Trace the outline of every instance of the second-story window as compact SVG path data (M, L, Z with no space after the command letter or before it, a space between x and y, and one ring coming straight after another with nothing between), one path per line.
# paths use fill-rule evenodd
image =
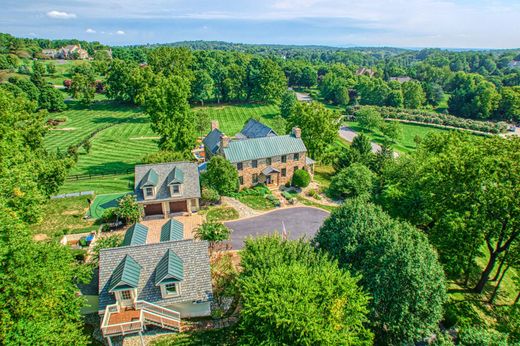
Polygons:
M282 155L281 157L281 161L282 163L286 163L287 161L287 156L286 155Z
M272 159L270 158L266 158L266 165L271 165L272 161Z
M243 168L243 164L244 163L240 162L238 163L237 164L237 170L241 171Z
M252 168L257 168L258 164L258 161L256 160L252 160Z
M174 185L172 185L172 194L179 194L180 192L180 185L176 184Z
M294 161L298 161L299 159L299 153L294 153Z
M153 189L152 187L149 187L145 188L146 197L153 197L154 193L153 194Z

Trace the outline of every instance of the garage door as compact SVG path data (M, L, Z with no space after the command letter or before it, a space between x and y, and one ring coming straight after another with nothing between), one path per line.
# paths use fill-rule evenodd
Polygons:
M170 211L171 213L180 212L187 212L187 202L185 201L179 201L175 202L170 202Z
M163 215L162 206L159 202L158 204L148 204L144 206L145 215L147 216L156 215Z

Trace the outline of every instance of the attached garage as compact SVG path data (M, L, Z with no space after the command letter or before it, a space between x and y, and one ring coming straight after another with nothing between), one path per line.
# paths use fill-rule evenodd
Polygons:
M145 216L160 215L164 214L163 213L162 206L161 202L156 204L148 204L144 205L144 208Z
M187 201L185 200L182 201L170 202L170 213L185 212L189 211L188 210L187 205Z

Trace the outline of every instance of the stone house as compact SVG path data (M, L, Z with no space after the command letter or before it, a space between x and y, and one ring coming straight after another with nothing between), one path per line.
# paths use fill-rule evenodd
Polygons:
M83 49L82 49L80 45L68 45L59 49L58 54L57 52L56 58L61 59L73 59L75 58L83 60L84 59L88 59L89 56L87 51Z
M248 121L245 126L253 126L257 129L264 127L261 131L265 136L247 137L243 133L251 135L248 131L241 131L241 135L234 139L229 138L219 130L216 123L212 123L212 129L204 141L205 147L209 158L213 155L222 155L228 160L235 165L238 171L240 188L246 188L261 184L265 184L269 186L279 186L291 181L294 171L300 169L306 170L312 175L315 162L307 156L307 150L301 138L301 129L295 127L289 135L278 136L268 127L260 123L261 127Z
M150 216L161 215L167 218L170 214L177 213L186 213L191 214L199 209L199 200L201 195L199 181L199 174L197 164L193 162L173 162L169 163L138 165L135 166L135 175L134 190L138 203L144 206L144 216Z
M207 241L186 240L182 239L182 224L172 219L165 223L161 231L161 239L159 243L145 244L148 230L146 226L139 224L132 226L127 232L122 246L114 248L102 249L99 255L99 307L98 312L101 317L101 332L111 346L111 337L143 332L147 326L151 325L174 331L181 331L181 318L209 316L211 313L212 287Z

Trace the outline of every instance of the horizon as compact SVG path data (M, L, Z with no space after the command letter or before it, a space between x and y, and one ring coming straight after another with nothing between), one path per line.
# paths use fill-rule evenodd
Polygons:
M112 46L168 44L186 41L215 41L261 45L323 46L342 48L387 47L409 49L433 48L470 50L515 49L520 48L520 20L520 3L513 0L396 0L392 1L374 0L365 2L346 0L271 0L260 3L252 1L228 1L224 5L205 0L195 2L156 0L144 4L136 1L115 1L85 0L73 2L49 1L6 0L0 19L1 30L18 37L58 39L67 39L71 38L88 41L95 41Z

